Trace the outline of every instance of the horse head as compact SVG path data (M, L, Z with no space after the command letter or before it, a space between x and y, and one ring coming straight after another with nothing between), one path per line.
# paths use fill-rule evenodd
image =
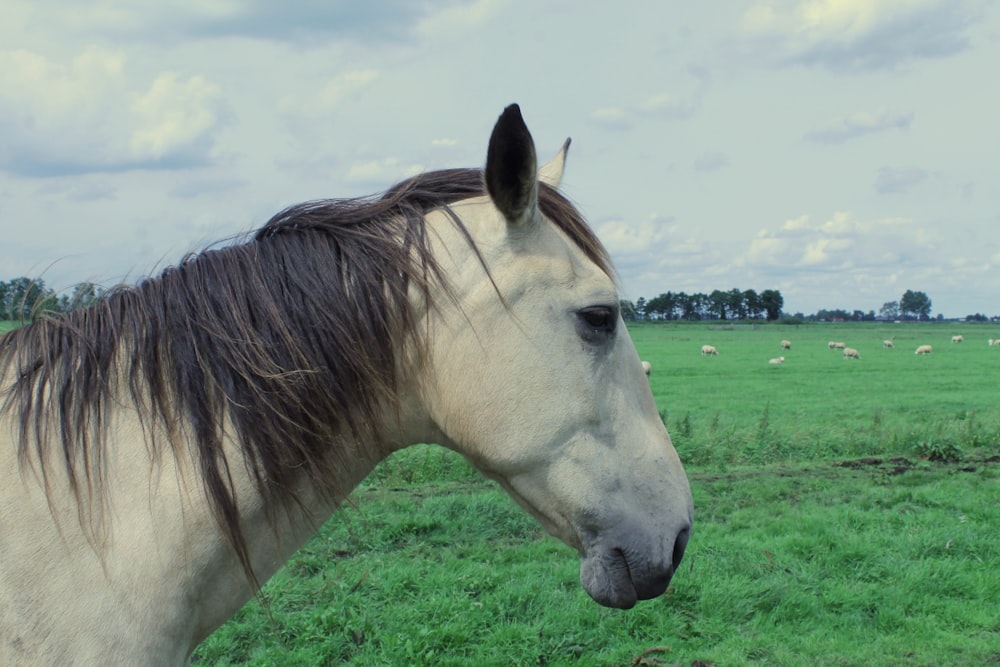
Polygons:
M664 592L683 555L692 522L692 502L687 478L656 408L643 367L619 312L619 297L608 258L575 209L554 189L560 182L569 141L550 163L538 169L534 143L516 104L500 116L491 136L484 175L488 195L464 200L428 216L436 259L448 277L447 294L426 310L426 364L421 395L442 443L460 452L539 520L547 530L581 553L581 584L598 603L625 609Z

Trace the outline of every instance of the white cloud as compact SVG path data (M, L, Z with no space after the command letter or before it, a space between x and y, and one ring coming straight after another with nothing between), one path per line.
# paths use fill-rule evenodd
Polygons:
M729 166L729 159L724 153L716 152L708 152L701 155L694 161L693 166L697 171L708 172L712 172L717 171L725 167Z
M21 174L41 175L193 165L208 161L212 153L216 135L227 112L219 87L199 76L185 78L167 71L153 79L145 90L127 81L124 56L120 52L90 47L68 63L54 62L41 55L23 50L0 52L0 137L0 167Z
M195 162L206 158L223 113L220 88L200 76L194 76L182 81L177 73L169 72L158 76L148 91L135 99L130 107L134 124L129 143L133 159L142 162L158 162L184 156Z
M917 167L903 168L882 167L878 170L875 183L875 190L881 194L901 193L926 180L928 176L926 171Z
M885 107L881 107L874 112L860 111L832 121L825 126L811 131L806 134L806 138L817 142L840 143L863 135L896 129L905 129L909 127L914 117L912 112L891 113Z
M744 13L740 26L745 48L774 64L793 64L824 67L836 71L849 72L895 68L915 60L946 57L965 50L969 45L968 30L980 14L977 3L963 0L840 0L767 0L754 5Z
M620 130L629 129L634 125L629 113L625 109L617 107L606 107L594 111L591 115L591 120L596 124L607 129Z

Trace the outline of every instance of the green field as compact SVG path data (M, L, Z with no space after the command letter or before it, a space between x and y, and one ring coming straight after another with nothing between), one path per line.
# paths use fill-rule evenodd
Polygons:
M1000 348L987 346L988 338L1000 338L1000 325L917 323L900 325L887 324L735 325L648 324L630 327L641 356L653 364L652 390L683 460L692 464L757 463L904 452L948 450L1000 442L1000 405L997 400L1000 377ZM842 341L860 352L860 360L845 359L840 351L828 349L828 341ZM704 357L699 353L703 344L715 345L720 355ZM933 344L933 354L917 356L914 352L920 344ZM784 355L785 363L771 366L768 359ZM881 341L894 337L894 349L884 349ZM780 350L781 339L792 341L791 350ZM951 344L952 335L963 334L964 343Z
M354 495L356 506L336 516L266 587L267 606L254 601L198 649L195 665L656 665L979 665L1000 662L1000 403L996 401L1000 351L984 341L1000 335L985 327L930 324L765 326L663 325L631 326L640 355L653 363L652 389L688 467L696 506L695 533L682 566L667 595L625 612L600 608L579 588L577 555L544 533L493 484L479 479L459 457L432 446L414 447L385 462ZM834 338L860 350L861 360L846 360L826 346ZM783 366L768 365L784 337L793 342ZM704 342L717 346L719 357L703 358L698 352ZM935 345L933 355L917 357L913 350L923 342ZM895 335L895 350L882 350L881 340ZM966 343L951 345L953 333L965 334Z
M641 666L820 665L979 665L1000 663L1000 348L987 348L987 338L1000 338L1000 326L941 324L722 325L718 323L631 325L640 356L654 364L650 384L692 481L696 527L684 561L667 594L624 612L595 605L578 584L578 556L545 533L492 483L481 479L459 456L434 446L416 446L383 463L353 495L353 506L335 516L265 587L265 604L254 600L198 648L195 665L531 665ZM846 360L826 347L829 340L843 341L860 351L861 360ZM700 346L716 345L719 357L701 357ZM913 354L925 342L936 348L928 357ZM784 354L786 363L773 367L767 359ZM896 348L884 350L881 341L893 335ZM791 351L778 349L782 338L792 340ZM964 344L949 343L954 334L964 334Z

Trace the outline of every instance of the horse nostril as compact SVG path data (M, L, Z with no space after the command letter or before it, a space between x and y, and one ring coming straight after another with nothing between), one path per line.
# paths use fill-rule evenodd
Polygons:
M682 559L690 537L690 528L685 526L678 534L675 540L672 555L672 562L674 571L676 572Z

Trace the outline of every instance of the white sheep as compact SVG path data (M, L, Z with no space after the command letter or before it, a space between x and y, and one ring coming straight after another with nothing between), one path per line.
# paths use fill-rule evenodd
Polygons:
M644 373L648 378L651 374L652 367L650 362L644 360L641 362Z
M780 343L780 347L784 350L791 349L791 343L789 340L785 340L783 339Z
M956 336L952 336L951 341L953 343L961 343L965 340L964 339L962 335L954 335Z
M828 349L835 349L835 348L837 344L835 341L829 341L828 344Z
M768 363L776 365L784 363L785 359L782 355L781 357L775 358L771 358Z
M915 355L923 355L932 353L933 349L932 345L920 345L915 351Z
M883 340L883 347L887 349L893 349L894 345L893 341L895 337L894 336L889 339L887 339Z
M836 350L837 349L842 349L840 350L846 349L846 343L842 342L835 342L834 346Z
M845 347L843 351L843 359L853 358L859 360L860 356L858 350L849 347Z
M701 349L701 355L704 356L708 355L717 356L718 352L714 346L710 345L703 345Z

